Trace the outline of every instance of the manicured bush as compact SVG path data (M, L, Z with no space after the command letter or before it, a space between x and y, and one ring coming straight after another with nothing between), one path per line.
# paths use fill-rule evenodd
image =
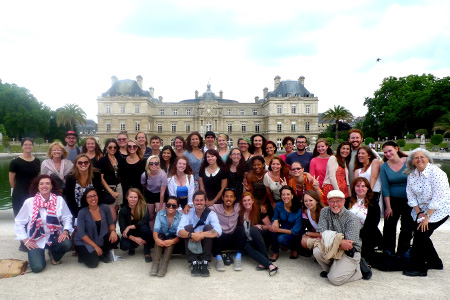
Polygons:
M434 145L438 145L442 143L443 139L443 135L441 134L436 134L432 136L431 135L430 143Z
M35 145L39 145L40 147L40 145L45 143L45 140L42 138L36 138L35 140L34 138L34 143Z
M396 143L400 146L398 147L405 147L406 142L405 141L404 139L400 139L396 141L398 142Z
M415 137L415 135L410 133L411 134L408 134L406 135L406 139L414 139Z
M425 129L419 129L414 132L419 135L419 138L423 133L425 136L425 138L428 134L428 131Z
M375 139L371 137L366 137L364 140L365 145L369 145L370 143L374 143L375 141Z

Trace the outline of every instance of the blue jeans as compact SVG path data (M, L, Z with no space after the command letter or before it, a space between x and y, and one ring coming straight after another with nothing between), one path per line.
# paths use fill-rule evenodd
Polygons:
M282 246L286 246L293 251L298 249L297 248L298 236L290 234L283 234L271 232L272 240L272 247L273 253L279 253L279 249L280 245Z
M45 253L45 249L38 248L36 249L32 249L28 251L28 259L31 270L35 273L41 272L46 266ZM46 247L52 254L55 261L59 261L63 257L66 252L70 251L72 247L72 243L70 239L67 239L60 243L58 241L56 236L51 245Z

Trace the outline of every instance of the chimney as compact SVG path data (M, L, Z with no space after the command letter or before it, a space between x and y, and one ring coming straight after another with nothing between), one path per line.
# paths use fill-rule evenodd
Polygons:
M195 92L195 99L198 99L199 97L199 93L197 89Z
M161 104L163 101L163 97L161 96L159 96L158 99Z
M302 85L304 85L305 77L304 76L300 76L298 80Z
M143 89L143 77L140 75L139 74L136 78L136 81L138 85L141 89L142 91Z
M263 97L266 98L268 94L268 89L266 86L263 90Z
M151 87L150 86L149 91L151 98L154 98L154 89L155 88Z
M281 77L277 75L274 79L274 90L276 90L280 83L280 81Z
M223 92L221 89L219 92L219 98L223 99Z
M117 82L118 78L114 75L112 76L111 77L111 86L115 84Z
M255 103L258 104L259 102L259 96L257 96L253 99L255 99Z

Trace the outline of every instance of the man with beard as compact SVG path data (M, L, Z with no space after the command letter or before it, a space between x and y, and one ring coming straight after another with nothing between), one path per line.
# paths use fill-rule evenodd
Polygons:
M294 162L300 162L304 169L304 172L309 172L309 168L310 162L311 161L313 157L313 153L305 151L308 145L306 137L302 135L299 136L297 136L296 141L297 151L290 154L286 157L286 164L290 165Z
M354 169L356 157L358 151L361 146L363 139L363 133L361 130L357 129L352 129L350 130L349 131L349 141L351 145L351 159L348 168L349 172L348 177L349 175L349 180L350 186L354 179ZM372 149L372 151L377 159L381 162L381 158L376 151Z
M75 132L73 131L68 131L66 134L65 139L66 145L65 147L68 152L68 156L67 159L71 161L73 163L77 155L81 153L81 149L80 148L75 146L75 145L77 141L77 136Z

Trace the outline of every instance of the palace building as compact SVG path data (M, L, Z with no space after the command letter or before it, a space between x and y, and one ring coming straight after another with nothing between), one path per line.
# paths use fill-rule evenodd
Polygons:
M213 130L216 134L225 133L230 137L229 146L237 146L237 138L259 133L281 146L282 139L286 136L306 135L308 138L317 137L319 133L318 122L318 99L304 87L305 77L301 76L298 80L281 80L280 76L274 77L274 88L271 92L267 87L263 89L263 98L255 97L253 104L224 98L221 90L217 95L212 91L209 82L205 92L201 94L195 90L195 97L177 102L165 102L162 97L155 98L153 88L143 90L143 76L137 76L135 80L119 80L113 75L110 89L97 98L98 108L98 126L97 135L102 143L106 138L115 137L119 131L126 130L132 138L139 131L145 132L148 136L157 135L163 140L163 144L171 143L176 135L186 136L193 131L199 131L203 136L206 131Z

